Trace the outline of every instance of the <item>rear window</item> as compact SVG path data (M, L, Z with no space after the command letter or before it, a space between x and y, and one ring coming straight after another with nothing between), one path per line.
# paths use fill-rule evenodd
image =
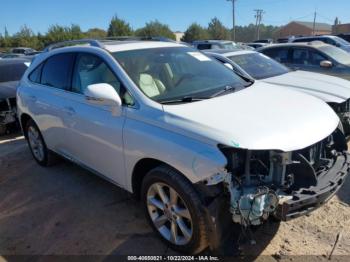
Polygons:
M198 49L200 50L211 49L211 44L198 44L197 46L197 50Z
M19 81L28 67L27 66L24 62L20 62L22 63L14 64L6 64L8 63L2 64L0 66L0 82L6 82L15 81Z
M60 54L49 58L45 63L42 70L41 79L41 84L61 89L68 90L70 87L72 69L74 58L74 54L68 53Z

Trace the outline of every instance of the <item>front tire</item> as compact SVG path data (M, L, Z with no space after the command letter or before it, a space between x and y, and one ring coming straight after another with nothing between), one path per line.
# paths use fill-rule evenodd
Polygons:
M26 125L25 130L26 138L31 152L33 157L39 165L47 167L53 164L55 157L53 153L49 151L44 140L42 135L38 127L33 120L29 120Z
M182 174L171 168L164 165L151 170L145 177L143 181L141 194L142 198L142 202L146 215L151 226L156 231L163 241L172 248L183 253L197 254L205 249L208 245L206 232L207 232L205 217L200 199L192 184L184 178Z

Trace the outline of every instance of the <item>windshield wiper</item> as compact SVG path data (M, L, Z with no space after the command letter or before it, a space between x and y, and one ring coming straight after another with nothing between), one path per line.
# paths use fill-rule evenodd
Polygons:
M160 101L158 102L162 104L166 104L183 103L188 103L197 101L201 101L209 98L211 97L204 97L202 98L200 97L185 96L183 97L178 99L168 100Z
M232 86L226 86L225 88L217 92L210 96L210 98L216 97L221 95L227 92L234 92L236 88Z

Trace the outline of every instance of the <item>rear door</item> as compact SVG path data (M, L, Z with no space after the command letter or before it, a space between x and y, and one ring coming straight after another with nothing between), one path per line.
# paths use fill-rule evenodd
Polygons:
M278 48L270 48L262 51L262 53L263 53L273 59L280 63L281 63L289 67L290 67L294 66L290 63L290 48L288 47L282 47Z
M36 68L29 76L29 88L22 89L24 103L29 107L30 112L41 131L44 137L46 143L49 148L57 152L63 152L67 150L65 138L66 134L66 125L64 120L67 97L71 94L68 91L70 86L72 69L75 55L71 53L62 53L50 57Z

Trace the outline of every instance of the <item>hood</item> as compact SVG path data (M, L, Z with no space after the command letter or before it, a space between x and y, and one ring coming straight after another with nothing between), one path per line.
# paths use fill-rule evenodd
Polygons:
M0 83L0 99L15 98L16 96L16 94L17 86L19 82L17 81L13 81L9 82L4 82Z
M261 80L261 81L272 84L275 84L279 86L291 88L308 93L321 99L326 102L340 103L344 102L350 98L350 81L337 77L322 74L303 71L294 71L281 75Z
M324 102L314 97L288 89L282 89L278 87L260 82L248 88L238 92L202 101L176 105L164 105L165 120L167 127L182 131L210 139L216 143L244 149L257 150L281 150L287 152L304 148L320 141L331 134L338 127L339 119L332 109Z

